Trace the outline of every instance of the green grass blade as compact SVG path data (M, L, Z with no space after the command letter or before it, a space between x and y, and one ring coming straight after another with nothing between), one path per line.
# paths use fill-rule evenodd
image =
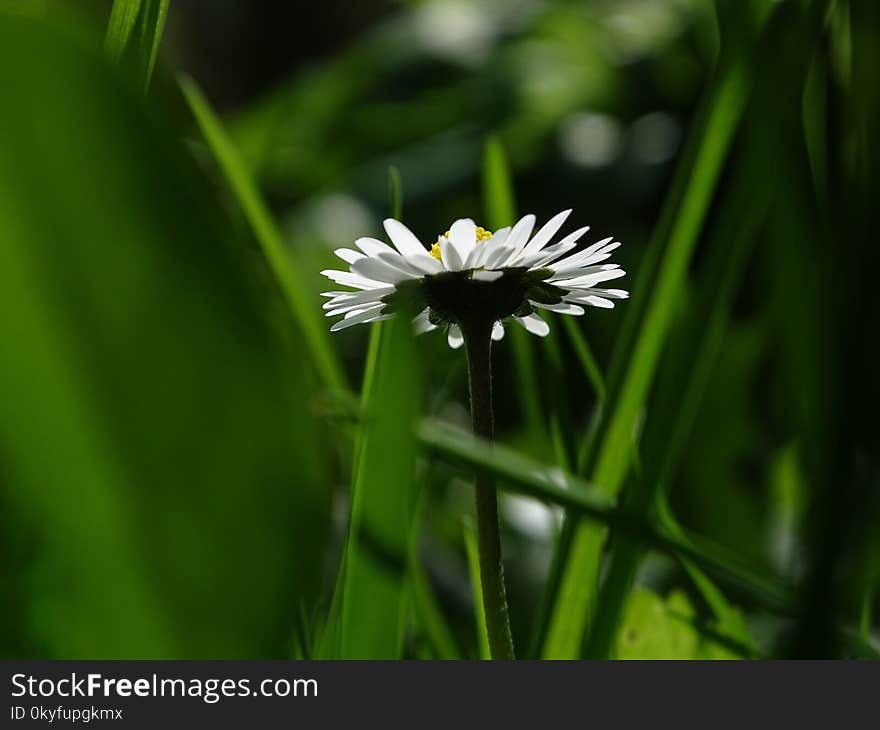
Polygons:
M402 184L401 176L398 167L391 165L388 170L389 182L390 216L398 220L402 218L403 203Z
M351 512L347 544L333 603L339 607L338 644L334 656L351 659L400 658L411 586L407 586L407 569L413 562L418 495L415 467L416 445L412 430L420 414L422 384L414 335L407 316L401 316L393 321L373 324L364 375L361 399L362 422L357 435L351 493ZM399 173L392 167L389 171L389 189L392 212L400 212L402 205L402 188ZM426 608L427 594L418 595L418 589L427 585L416 586L416 597L424 599L416 607Z
M117 62L121 62L123 54L131 41L132 34L136 27L143 0L114 0L110 16L105 42L105 49L112 59Z
M664 417L649 421L643 440L646 454L643 470L629 506L648 518L653 515L658 496L668 485L683 454L704 392L722 343L734 294L737 289L746 263L756 243L760 224L764 218L773 186L766 180L758 184L754 165L746 164L740 167L738 178L720 211L711 239L704 277L692 307L694 326L686 330L695 334L672 339L675 345L668 358L668 365L661 373L657 401L653 407L653 412ZM624 604L643 553L642 546L622 537L614 543L606 578L601 588L595 617L587 642L587 657L606 658L613 647Z
M0 49L17 64L0 64L4 104L17 113L3 115L0 154L0 338L6 344L0 376L1 532L13 526L39 547L39 561L17 571L4 570L6 616L31 616L10 629L23 654L70 658L284 657L290 638L290 617L302 601L311 604L318 579L318 563L290 557L322 553L330 519L324 469L329 458L306 406L307 390L282 337L261 313L271 297L241 262L240 250L221 224L224 214L176 138L150 117L96 50L70 26L60 32L48 24L0 13Z
M342 610L346 585L346 575L347 557L343 555L334 587L327 619L318 642L319 648L319 658L335 659L342 657L341 634ZM369 404L369 399L374 387L375 372L377 368L383 329L383 322L372 324L365 365L359 402L352 405L358 419L363 419ZM354 453L351 486L351 495L355 494L360 476L365 429L360 427L355 433Z
M639 328L631 356L599 440L592 478L609 496L615 496L621 488L628 469L635 425L644 406L677 299L682 288L687 268L748 93L748 78L745 60L741 58L724 71L713 96L689 183L677 216L670 229L668 244L657 272L656 282L645 305L645 316ZM605 537L605 530L595 525L585 524L576 528L569 559L562 580L544 650L544 657L573 658L579 655L582 638L590 623L595 605L599 560Z
M514 224L517 215L514 190L512 182L512 177L503 147L499 139L495 136L491 136L486 142L484 149L483 168L483 197L486 219L486 224L490 230L494 230Z
M105 49L114 61L123 66L128 66L138 80L142 89L146 93L153 73L169 4L169 0L114 0L105 40Z
M148 41L145 45L147 55L144 73L144 88L147 89L154 70L170 0L155 0L149 4L151 12L144 14L144 33Z
M236 148L206 99L193 80L183 76L180 83L185 97L199 126L242 210L277 280L294 319L301 330L307 345L307 351L318 375L329 388L340 391L345 389L345 380L335 352L329 341L329 334L322 317L319 303L308 298L307 293L312 289L303 285L302 275L296 270L286 249L283 237Z
M423 448L433 455L474 470L487 472L494 475L502 489L564 507L576 515L606 526L611 526L637 537L658 550L691 560L715 578L766 610L787 615L793 611L793 594L790 588L777 579L762 575L743 563L741 559L707 540L690 535L685 538L672 535L652 525L638 515L630 514L616 507L610 497L602 490L573 475L561 473L558 468L547 466L499 444L489 445L464 430L433 420L426 420L419 426L418 435Z
M407 321L402 318L382 324L374 359L374 369L366 378L364 413L352 493L352 505L348 539L345 556L339 655L343 658L400 658L406 609L406 577L417 498L415 470L416 446L409 424L414 424L419 414L421 386L412 331Z
M465 519L462 526L471 582L479 658L483 660L489 660L491 656L485 619L485 613L483 603L476 530L472 520Z

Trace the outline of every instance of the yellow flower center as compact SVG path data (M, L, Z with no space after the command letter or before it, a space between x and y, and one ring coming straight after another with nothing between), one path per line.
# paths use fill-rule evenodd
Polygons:
M487 230L480 226L476 226L476 239L478 242L482 241L486 241L492 238L492 232ZM439 261L442 261L442 257L439 242L433 244L430 253L430 255ZM450 231L446 231L442 236L448 238L450 235Z

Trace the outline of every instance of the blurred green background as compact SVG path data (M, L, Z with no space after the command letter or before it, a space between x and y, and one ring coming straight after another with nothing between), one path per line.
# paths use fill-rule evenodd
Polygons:
M311 3L229 0L116 1L81 0L1 0L0 5L0 601L0 655L11 658L478 658L487 652L473 585L472 469L498 474L514 639L519 657L732 658L880 656L876 623L880 569L877 349L877 238L870 226L879 191L880 7L874 0L382 0ZM548 340L511 336L495 347L496 434L502 448L492 454L469 440L464 358L435 333L415 339L396 322L329 335L319 305L333 249L381 231L381 220L394 211L426 242L460 216L499 228L517 211L547 218L570 206L592 241L614 235L632 299L571 322L554 317Z

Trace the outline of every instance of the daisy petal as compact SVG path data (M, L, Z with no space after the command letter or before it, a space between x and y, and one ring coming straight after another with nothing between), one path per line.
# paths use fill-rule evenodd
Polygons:
M394 249L386 243L377 239L368 237L363 237L355 240L355 244L362 252L368 256L376 256L382 253L397 253Z
M472 277L475 280L489 282L495 281L503 276L503 271L496 271L478 270L473 272Z
M407 274L413 278L419 278L426 273L421 267L417 266L413 263L413 259L405 257L394 251L379 254L374 258Z
M505 227L496 231L490 239L477 244L465 264L465 268L479 268L484 266L492 252L503 246L510 232L510 227Z
M525 329L531 333L544 338L549 332L549 325L541 318L535 314L531 314L525 317L517 317L515 318Z
M362 323L369 321L380 316L384 305L378 305L371 308L347 314L345 318L337 322L331 326L330 331L334 332Z
M522 257L516 262L522 266L532 268L541 268L547 266L553 261L576 247L577 244L573 242L560 242L531 255Z
M492 266L496 268L502 267L511 259L517 255L526 244L531 234L535 224L536 219L533 214L528 214L522 218L514 225L502 246L498 247L498 251L505 251L508 255L499 255L492 260Z
M463 261L459 255L458 251L449 239L445 237L441 237L439 242L441 254L442 262L447 270L452 271L460 271L463 267Z
M595 285L601 281L607 281L626 276L626 272L616 264L601 264L597 266L587 266L583 268L556 274L550 277L549 281L557 286L567 287L571 289L585 289Z
M492 237L490 238L488 242L498 245L504 245L511 231L511 227L507 226L499 229L493 233Z
M590 288L601 282L606 281L625 276L626 272L624 270L616 268L610 268L610 269L571 279L567 279L562 281L551 279L550 281L558 286L572 289L581 288Z
M613 250L622 245L618 242L612 242L614 237L608 237L597 242L584 249L583 254L587 256L597 253Z
M511 250L504 245L492 246L488 247L488 250L482 262L481 265L488 269L496 268L496 267L500 268L500 264L502 260L506 260L511 255Z
M473 220L469 219L459 219L452 224L449 231L449 240L463 264L467 260L477 244L476 235L476 226Z
M406 262L407 266L411 269L418 271L420 276L425 274L430 275L443 272L445 269L441 262L429 255L427 256L400 256L401 259Z
M324 317L331 317L343 314L355 313L364 310L373 308L375 304L371 302L365 303L345 304L326 312Z
M619 289L589 288L578 288L571 291L572 294L583 295L589 294L612 299L629 299L629 292L625 290Z
M320 273L338 284L364 290L382 288L386 286L388 282L376 281L353 273L334 270L325 270Z
M504 325L500 322L494 323L491 335L491 339L494 341L499 341L503 339L505 334L505 330Z
M365 257L352 264L352 271L363 276L379 281L395 284L405 279L416 278L415 275L405 272L393 266L378 258Z
M581 251L575 253L568 257L557 262L553 268L572 268L578 266L585 266L593 263L592 257L596 255L602 255L598 252L613 239L607 238Z
M578 316L582 315L586 312L582 307L570 302L554 304L546 304L534 301L531 301L532 306L544 309L561 314L565 314Z
M426 308L413 319L414 327L416 334L422 334L437 329L437 326L431 323L429 319L429 314L430 310Z
M575 294L564 296L565 301L602 308L610 309L614 308L614 304L611 300L592 294Z
M327 309L331 309L341 305L377 301L389 293L394 292L394 287L385 287L380 289L373 289L361 291L341 293L323 304L322 308Z
M364 254L354 250L345 248L335 249L334 254L347 263L351 265L355 261L364 258Z
M384 227L390 239L399 252L405 256L421 256L430 257L430 255L415 235L402 223L394 219L390 218L383 222Z
M453 349L458 349L463 345L464 341L460 328L456 325L451 325L448 334L448 344Z
M522 252L522 256L527 256L538 252L544 248L561 227L572 211L569 209L559 213L548 221L534 236L526 245Z
M359 292L348 290L344 291L340 290L338 291L331 291L319 293L321 297L337 297L355 294Z

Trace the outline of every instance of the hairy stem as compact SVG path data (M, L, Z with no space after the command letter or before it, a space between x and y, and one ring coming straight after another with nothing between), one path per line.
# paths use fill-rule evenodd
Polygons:
M496 487L494 477L487 474L477 474L475 488L480 574L488 639L492 659L514 659L514 650L510 628L503 569ZM462 326L467 356L471 413L474 434L490 441L494 438L491 360L491 339L492 323L473 323Z

